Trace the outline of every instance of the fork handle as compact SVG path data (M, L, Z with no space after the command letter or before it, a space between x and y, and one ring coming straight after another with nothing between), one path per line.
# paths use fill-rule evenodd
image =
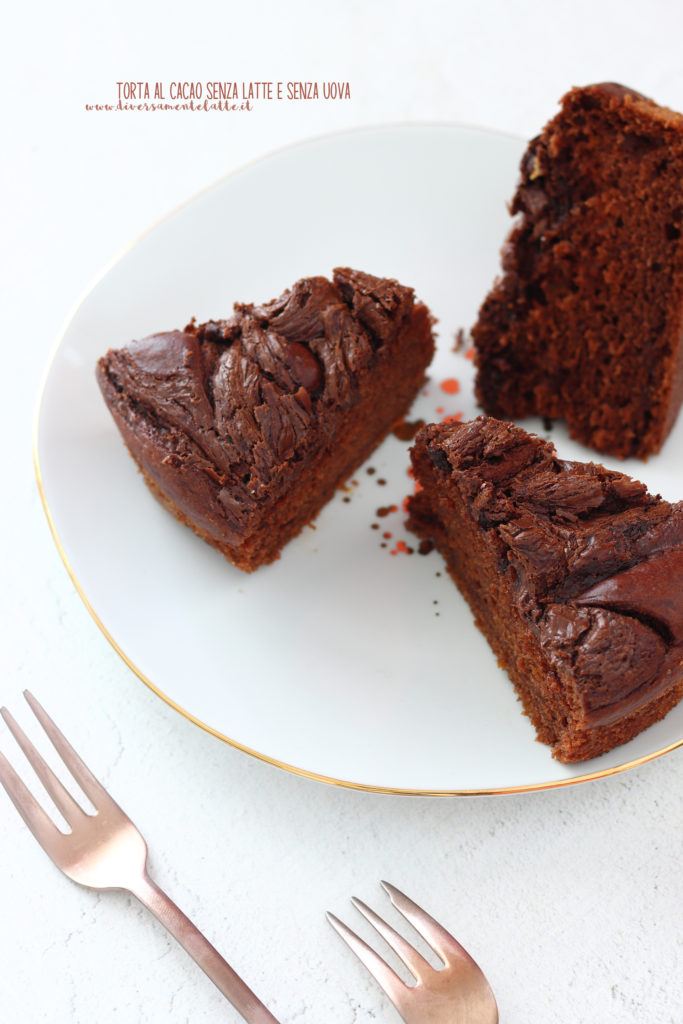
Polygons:
M133 894L165 927L195 961L228 1000L249 1024L280 1024L277 1020L193 923L145 872L144 877L129 888Z

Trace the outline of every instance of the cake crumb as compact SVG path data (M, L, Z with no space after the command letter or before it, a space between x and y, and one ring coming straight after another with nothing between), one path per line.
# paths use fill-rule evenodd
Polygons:
M453 352L460 352L469 341L469 332L462 327L457 329L454 335L454 343L452 349Z
M398 540L394 549L390 553L395 556L399 553L405 553L409 555L413 554L413 548L407 546L403 540Z
M403 441L412 441L419 430L426 423L422 418L414 421L409 421L402 419L394 428L393 433L396 438Z

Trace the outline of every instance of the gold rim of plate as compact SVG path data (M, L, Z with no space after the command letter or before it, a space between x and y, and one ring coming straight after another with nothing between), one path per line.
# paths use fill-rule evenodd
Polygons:
M381 786L338 779L294 766L255 750L229 737L202 721L178 704L150 680L132 661L110 633L93 608L70 563L54 524L43 485L38 449L41 407L51 368L67 331L80 307L104 277L147 235L182 209L227 180L280 153L328 138L361 133L386 128L404 128L416 124L420 127L468 128L511 138L510 134L463 124L439 122L397 122L393 124L364 126L331 133L324 133L271 150L224 175L166 213L136 237L105 265L75 303L55 341L42 377L34 419L32 446L34 468L40 496L50 530L60 556L78 594L101 632L122 660L143 683L169 706L193 724L232 747L250 756L295 775L326 784L352 790L390 795L437 797L506 795L562 788L622 773L656 759L682 746L682 739L634 760L609 768L563 779L517 786L436 790Z

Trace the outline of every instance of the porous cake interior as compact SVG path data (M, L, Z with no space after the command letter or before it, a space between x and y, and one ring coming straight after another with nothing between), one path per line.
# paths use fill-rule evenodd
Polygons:
M560 113L530 145L523 160L521 181L511 211L520 216L503 252L502 274L482 306L474 332L477 369L477 399L488 414L506 420L535 415L566 418L571 435L598 450L621 456L644 456L660 448L675 419L683 397L683 191L683 118L619 86L607 84L574 90L566 96Z

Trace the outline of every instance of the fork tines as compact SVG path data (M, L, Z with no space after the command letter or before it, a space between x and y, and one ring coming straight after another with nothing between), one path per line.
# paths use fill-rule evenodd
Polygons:
M382 885L393 905L423 938L446 967L455 957L471 959L465 950L445 928L397 888L383 880ZM392 968L362 939L333 914L328 913L327 918L336 931L363 963L391 999L404 988L405 984ZM354 897L351 902L376 930L409 970L418 983L434 968L409 942L362 901Z
M0 712L10 731L57 808L68 824L86 813L62 783L7 708L1 707ZM0 752L0 781L29 828L44 847L46 842L59 842L60 831L35 798L4 755ZM23 691L26 700L69 771L84 793L91 801L102 806L103 798L114 803L30 691Z
M393 905L422 937L441 962L441 967L434 967L400 934L360 900L353 898L352 903L363 915L403 963L415 980L413 985L406 984L373 948L331 913L326 914L330 923L361 961L387 995L407 1024L491 1024L497 1024L498 1016L495 998L487 980L474 960L455 938L431 916L394 886L383 880L382 885Z

